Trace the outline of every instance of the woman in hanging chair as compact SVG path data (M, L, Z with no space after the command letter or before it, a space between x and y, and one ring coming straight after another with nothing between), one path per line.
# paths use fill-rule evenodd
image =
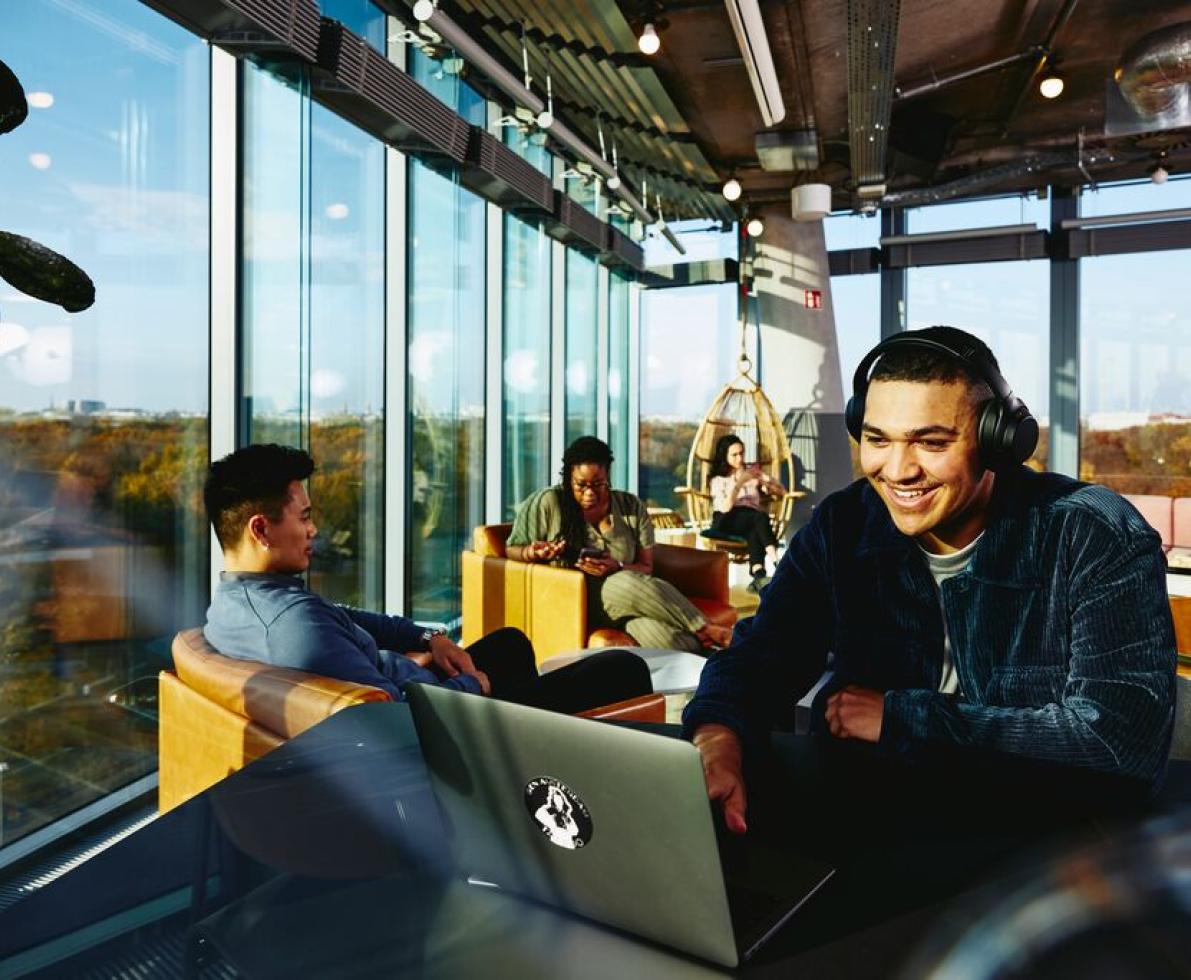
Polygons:
M756 592L764 583L766 576L766 558L775 563L777 543L770 520L769 499L786 495L786 488L757 465L745 465L745 445L737 435L729 433L719 438L715 447L709 484L713 510L712 532L743 537L748 543L749 564L753 581L749 588Z
M590 435L577 438L564 453L560 484L534 493L520 506L507 543L508 559L574 567L587 575L588 619L593 628L616 628L628 633L642 646L702 653L729 645L732 630L712 624L673 584L652 576L653 525L645 505L637 496L610 487L609 472L613 457L609 445Z

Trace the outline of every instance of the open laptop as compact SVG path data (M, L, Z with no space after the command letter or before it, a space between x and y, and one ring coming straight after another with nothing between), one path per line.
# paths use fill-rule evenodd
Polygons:
M722 862L698 751L685 741L422 685L408 685L407 694L431 782L452 830L456 863L471 883L506 889L727 966L746 960L833 874L833 868L786 851L766 850L748 840L732 842Z

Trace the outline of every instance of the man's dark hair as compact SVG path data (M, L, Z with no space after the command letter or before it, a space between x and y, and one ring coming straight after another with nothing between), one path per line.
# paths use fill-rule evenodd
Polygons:
M562 521L562 533L566 543L563 559L572 564L577 560L580 551L586 543L586 525L581 507L575 499L571 481L574 468L586 464L600 465L609 473L614 458L611 449L606 443L594 436L580 436L565 449L560 476L560 485L558 492Z
M902 346L894 346L879 357L869 376L869 382L881 381L938 382L967 382L977 400L984 400L992 396L992 389L981 373L964 361L945 352L907 343ZM954 327L936 326L913 332L915 337L935 341L952 349L972 351L972 357L981 361L999 373L999 365L990 348L977 337Z
M315 469L314 461L307 453L299 449L275 444L256 444L241 448L210 465L204 487L204 501L208 516L222 547L226 549L238 543L250 518L257 513L265 514L270 520L278 521L289 498L289 490L291 482L307 479Z

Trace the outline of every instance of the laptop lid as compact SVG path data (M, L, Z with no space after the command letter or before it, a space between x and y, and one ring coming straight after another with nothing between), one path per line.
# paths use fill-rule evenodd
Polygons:
M731 967L739 961L698 751L684 741L423 685L408 685L407 694L431 780L452 830L457 864L471 880L510 890Z

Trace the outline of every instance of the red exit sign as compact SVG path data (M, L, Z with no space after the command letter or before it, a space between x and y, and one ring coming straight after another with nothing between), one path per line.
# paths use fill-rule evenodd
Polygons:
M806 309L818 310L822 308L822 291L817 289L804 289L804 305Z

